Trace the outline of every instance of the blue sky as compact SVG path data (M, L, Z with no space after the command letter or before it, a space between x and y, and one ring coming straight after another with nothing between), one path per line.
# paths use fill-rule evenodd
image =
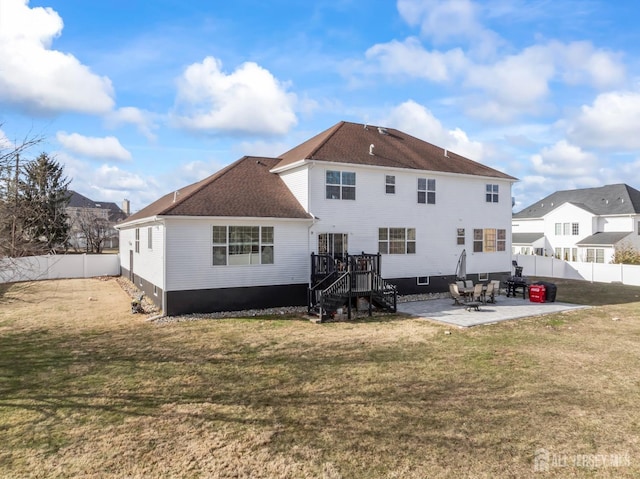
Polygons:
M640 14L640 5L633 1L577 0L426 0L372 1L342 0L303 2L291 0L177 1L0 0L0 147L30 134L42 134L46 139L32 155L45 151L55 156L72 180L71 188L95 200L120 202L130 198L134 212L164 194L203 178L244 155L275 156L342 120L394 127L520 178L513 188L517 211L554 191L623 182L640 189L640 55L640 31L633 24Z

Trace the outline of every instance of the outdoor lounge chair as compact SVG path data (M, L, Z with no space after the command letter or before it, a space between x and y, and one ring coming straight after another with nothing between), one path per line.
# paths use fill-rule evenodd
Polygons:
M474 286L473 281L471 280L465 280L465 288L473 288Z
M483 293L485 303L489 302L491 303L495 303L495 289L494 284L493 282L489 282L486 287L486 288Z
M480 302L482 301L483 291L483 286L481 283L477 283L474 287L472 297L472 301L475 302Z
M464 300L463 296L459 293L458 287L456 283L450 283L449 286L450 295L454 301L453 305L464 305Z

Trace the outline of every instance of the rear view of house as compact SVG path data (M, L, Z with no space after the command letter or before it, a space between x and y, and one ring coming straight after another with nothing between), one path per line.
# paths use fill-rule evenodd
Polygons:
M338 267L354 257L367 260L401 294L446 291L463 249L467 251L467 272L484 280L510 273L511 255L511 186L516 178L393 129L346 122L339 123L276 158L244 157L206 179L170 193L120 223L121 269L170 315L187 313L307 304L309 288L316 286L319 254Z

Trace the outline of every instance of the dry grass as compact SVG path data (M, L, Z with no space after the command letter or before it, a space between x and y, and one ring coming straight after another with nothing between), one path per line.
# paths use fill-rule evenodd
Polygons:
M70 280L43 282L3 290L0 301L0 476L25 478L76 477L145 477L347 478L502 477L638 477L640 473L640 411L640 353L639 288L622 288L611 294L586 283L577 286L558 282L558 300L602 304L614 298L607 306L462 330L401 316L370 321L316 325L296 318L261 318L156 324L129 313L129 299L115 281ZM570 461L577 455L622 455L623 467L552 467L546 474L533 472L534 453L539 447Z

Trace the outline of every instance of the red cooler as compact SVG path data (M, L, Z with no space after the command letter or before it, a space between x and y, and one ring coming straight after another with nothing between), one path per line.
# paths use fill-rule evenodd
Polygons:
M529 297L531 302L544 303L546 298L546 289L544 285L530 285L529 288Z

